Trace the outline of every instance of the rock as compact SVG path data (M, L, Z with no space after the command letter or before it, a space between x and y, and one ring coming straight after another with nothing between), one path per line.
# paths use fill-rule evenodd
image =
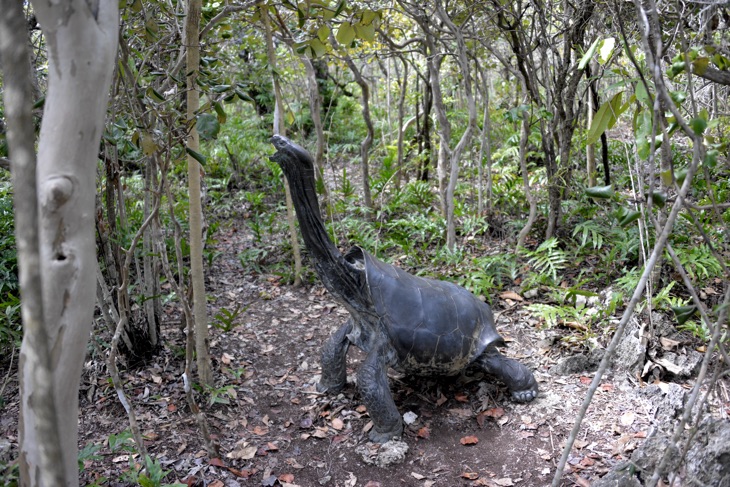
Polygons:
M653 416L664 422L678 418L681 414L684 408L687 391L679 385L675 383L663 383L659 384L651 384L639 390L639 394L646 397L651 403Z
M562 359L554 366L550 369L550 373L556 375L568 375L576 373L595 371L597 368L604 354L604 350L600 349L595 349L586 354L581 354L569 356Z
M408 451L409 447L405 442L397 440L391 440L377 447L377 444L368 443L360 446L355 449L356 453L360 454L365 462L369 464L373 464L379 467L386 467L403 462Z
M662 358L653 360L658 364L664 367L670 372L680 378L690 378L695 376L698 372L702 361L703 355L696 351L691 349L687 349L682 353L669 352L664 354Z
M635 469L630 462L622 462L616 466L603 477L595 481L591 485L591 487L642 487L641 483L636 476L636 472Z
M615 369L629 372L633 377L641 374L644 362L646 351L644 346L642 345L640 337L641 325L636 317L632 317L627 325L624 335L617 347L612 362Z
M720 420L712 418L704 421L695 436L694 441L687 456L687 477L696 480L699 485L711 485L719 487L730 487L730 420Z
M663 477L672 471L677 474L681 485L690 485L689 479L693 480L692 484L719 487L730 487L730 419L706 418L692 437L692 443L686 457L685 465L679 464L680 456L676 446L670 441L671 433L655 430L631 456L631 461L618 464L606 475L593 483L591 487L633 487L642 485L639 479L649 479L667 451L670 451ZM679 445L684 447L689 430L684 433Z
M405 424L408 425L414 424L418 417L419 416L411 411L407 411L409 412L404 413L403 418Z

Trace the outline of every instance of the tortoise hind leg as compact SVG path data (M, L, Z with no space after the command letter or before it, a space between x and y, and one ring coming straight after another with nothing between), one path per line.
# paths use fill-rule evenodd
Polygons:
M374 426L369 435L370 440L377 443L384 443L402 434L403 426L400 415L393 399L388 383L385 347L381 345L372 348L358 371L357 380L358 388Z
M493 346L487 348L481 356L477 359L477 363L483 367L486 372L495 376L507 385L510 390L513 400L517 402L529 402L538 396L538 385L532 372L524 365L503 355Z
M350 342L347 336L352 330L353 323L349 318L324 344L321 354L321 367L322 373L320 381L316 387L319 392L329 392L336 393L340 391L346 384L347 375L346 370L346 355L350 345Z

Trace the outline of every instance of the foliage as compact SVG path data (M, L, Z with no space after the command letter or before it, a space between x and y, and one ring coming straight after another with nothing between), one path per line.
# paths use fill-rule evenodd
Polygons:
M9 183L0 180L0 311L0 350L4 354L6 349L18 345L22 336L20 317L20 308L18 274L18 268L14 232L14 218L12 198L12 193Z
M553 283L558 283L558 274L566 267L568 259L565 251L559 248L559 241L555 238L551 238L538 246L535 250L529 251L525 251L529 265L533 267L536 272L548 279Z

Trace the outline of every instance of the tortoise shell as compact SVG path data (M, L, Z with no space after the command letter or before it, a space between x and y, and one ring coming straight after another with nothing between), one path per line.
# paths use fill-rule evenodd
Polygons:
M384 263L358 247L356 253L361 253L367 287L377 316L397 357L396 367L417 375L454 375L464 369L490 346L504 345L504 341L496 330L490 307L464 288L448 282L415 276L397 267Z

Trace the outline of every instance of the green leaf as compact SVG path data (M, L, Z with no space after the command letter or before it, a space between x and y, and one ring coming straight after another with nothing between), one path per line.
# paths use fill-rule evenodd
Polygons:
M602 43L601 47L599 51L599 60L598 58L600 64L605 64L609 60L614 48L615 44L615 37L607 37Z
M198 162L202 165L206 164L207 160L205 156L193 150L188 147L185 147L186 153L192 157Z
M652 200L653 204L661 208L665 206L667 199L667 193L663 191L653 191L651 197L652 195Z
M622 107L621 104L623 92L619 92L609 101L603 103L594 117L586 139L586 144L589 145L595 143L604 132L615 124Z
M598 46L601 41L600 37L599 39L596 39L586 52L581 59L579 63L578 68L579 70L583 70L595 53Z
M325 43L328 41L331 31L330 27L326 25L322 25L317 31L317 35L319 40L323 43Z
M354 25L355 32L359 38L364 40L368 42L373 42L375 38L375 26L372 24L368 24L366 25L362 23L359 23Z
M596 186L589 188L585 188L585 194L593 198L606 199L610 199L613 194L613 188L612 184L607 186Z
M700 117L698 117L691 120L689 124L693 131L698 135L702 135L705 130L707 126L707 121Z
M616 216L618 220L620 226L626 226L632 223L637 220L640 216L640 212L633 210L628 209L621 207L616 211Z
M355 38L356 34L350 22L344 21L339 27L336 36L337 41L341 44L345 46L349 46Z
M205 140L211 140L216 138L220 130L220 123L215 115L208 113L198 115L197 119L196 128L201 138Z
M677 184L681 187L685 180L688 173L687 167L682 169L678 170L675 174L675 178L677 182Z
M165 101L165 99L163 95L162 95L153 88L151 86L149 87L148 87L145 93L147 97L156 102L160 103Z
M707 57L697 57L692 63L693 68L693 72L700 76L704 74L706 70L709 65L710 59Z
M313 57L323 57L326 53L326 47L323 43L319 38L314 38L309 41L309 43L311 50L314 55Z
M697 311L697 307L693 306L682 306L676 307L672 306L671 308L674 313L676 318L679 325L681 325L688 321Z
M215 102L214 102L213 106L218 118L218 122L221 124L225 123L227 119L227 116L223 107L221 103L217 101Z
M706 152L704 160L704 164L709 168L715 168L717 163L717 159L719 152L719 151L715 149L711 149Z
M645 86L643 82L639 82L636 86L635 91L636 98L643 104L648 108L652 108L652 102L647 91Z

